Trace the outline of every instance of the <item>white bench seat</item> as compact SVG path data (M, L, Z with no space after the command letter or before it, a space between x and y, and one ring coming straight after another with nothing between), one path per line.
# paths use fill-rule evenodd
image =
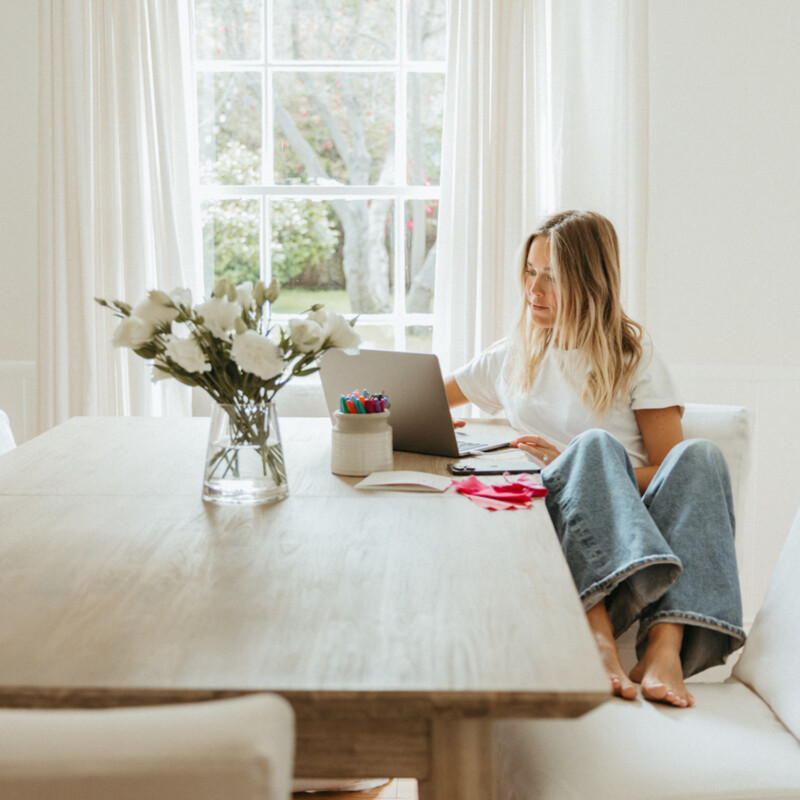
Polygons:
M684 709L616 698L576 720L506 721L496 724L495 755L498 800L568 800L587 797L593 800L699 800L715 799L738 800L800 799L800 639L795 632L800 610L800 515L798 512L745 647L730 679L720 684L691 683L696 706Z

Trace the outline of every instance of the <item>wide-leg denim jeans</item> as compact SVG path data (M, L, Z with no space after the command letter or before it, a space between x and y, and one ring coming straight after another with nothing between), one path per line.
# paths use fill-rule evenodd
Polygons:
M685 440L670 451L642 497L639 492L632 464L623 446L607 431L591 430L577 436L553 463L542 470L542 480L548 491L546 504L583 603L587 610L604 599L617 637L638 619L637 656L643 655L649 629L659 621L685 624L681 656L685 677L721 663L744 642L740 593L734 545L735 524L730 479L725 460L718 448L707 440Z

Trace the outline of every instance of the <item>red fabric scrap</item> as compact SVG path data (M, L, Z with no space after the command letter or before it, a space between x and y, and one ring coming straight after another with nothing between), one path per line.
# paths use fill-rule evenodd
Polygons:
M489 510L507 510L530 507L534 498L546 496L547 490L544 486L537 482L533 475L526 473L518 474L511 482L509 475L505 474L506 484L492 485L484 484L475 476L470 476L459 481L453 481L456 491L466 496L480 506Z

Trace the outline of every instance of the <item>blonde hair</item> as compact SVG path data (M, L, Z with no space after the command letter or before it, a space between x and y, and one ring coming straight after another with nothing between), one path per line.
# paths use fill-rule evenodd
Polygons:
M510 383L520 391L530 390L540 365L551 347L578 351L577 366L580 370L583 403L597 418L606 414L616 402L624 405L642 355L643 328L625 314L620 302L620 275L618 238L613 225L604 217L594 212L566 211L551 216L525 240L520 255L519 275L522 291L522 310L513 337ZM532 243L537 236L549 239L551 271L559 303L553 328L537 326L532 320L525 294L527 258Z

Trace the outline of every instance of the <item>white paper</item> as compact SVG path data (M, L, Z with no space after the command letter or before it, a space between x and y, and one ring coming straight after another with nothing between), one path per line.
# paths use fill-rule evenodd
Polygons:
M452 484L452 478L435 474L418 471L378 471L370 474L354 487L360 489L374 489L400 491L435 492L443 492Z

